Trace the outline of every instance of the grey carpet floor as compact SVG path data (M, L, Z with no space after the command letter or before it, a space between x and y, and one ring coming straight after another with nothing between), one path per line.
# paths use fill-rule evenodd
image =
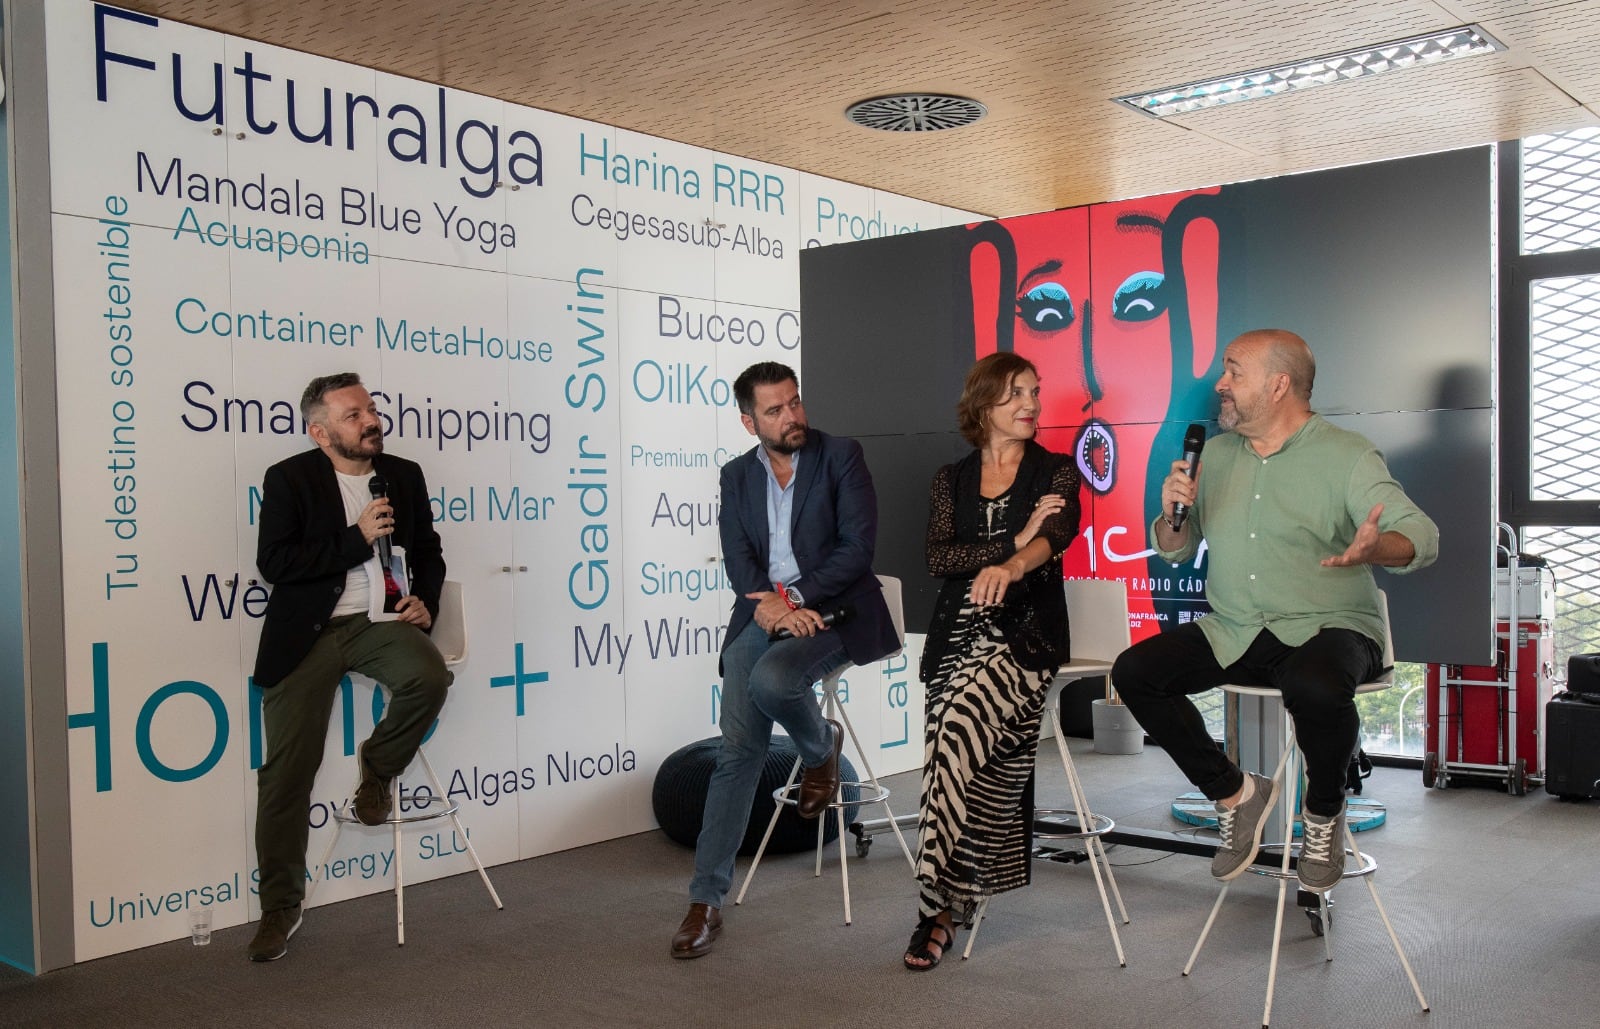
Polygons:
M855 924L844 926L836 854L814 879L810 854L768 859L711 955L695 961L671 961L667 942L683 913L691 853L653 832L490 869L506 908L495 912L474 874L407 887L407 946L395 947L392 896L382 894L311 910L284 960L253 966L243 956L252 926L220 930L209 948L179 942L90 962L35 978L0 968L0 1026L418 1026L1075 1026L1179 1029L1260 1024L1276 888L1266 879L1248 875L1234 887L1193 976L1179 974L1215 894L1204 859L1123 846L1110 853L1132 923L1121 927L1128 965L1119 969L1090 873L1084 864L1036 862L1033 886L995 900L971 961L954 956L928 974L904 971L899 959L914 921L914 886L893 839L878 835L867 858L849 862ZM1388 805L1389 823L1360 837L1380 863L1378 886L1434 1010L1420 1013L1363 886L1348 884L1336 890L1334 962L1298 912L1287 920L1273 1026L1584 1027L1600 1022L1600 807L1561 803L1538 792L1518 799L1488 787L1424 790L1416 771L1378 769L1365 792ZM1127 825L1180 831L1169 810L1182 781L1160 749L1129 757L1095 755L1084 740L1072 744L1093 805ZM1065 795L1065 780L1050 749L1040 761L1039 804ZM902 812L915 808L916 779L908 773L889 780Z

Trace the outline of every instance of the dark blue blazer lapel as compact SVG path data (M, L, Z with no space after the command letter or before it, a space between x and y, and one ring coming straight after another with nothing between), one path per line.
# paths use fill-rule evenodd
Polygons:
M823 461L823 452L819 436L814 431L808 434L807 443L798 454L799 465L794 484L794 493L791 506L791 540L797 537L807 498L812 487L818 479Z

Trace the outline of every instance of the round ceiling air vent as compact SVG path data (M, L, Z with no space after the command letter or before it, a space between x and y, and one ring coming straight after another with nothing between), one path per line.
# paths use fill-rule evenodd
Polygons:
M976 122L987 114L984 105L974 100L953 95L920 93L904 93L873 98L857 102L847 108L845 114L850 121L871 129L893 132L930 132L962 127Z

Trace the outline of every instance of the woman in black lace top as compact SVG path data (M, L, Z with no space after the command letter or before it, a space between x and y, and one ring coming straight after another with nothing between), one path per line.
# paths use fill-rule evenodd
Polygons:
M1045 697L1056 667L1068 658L1068 632L1060 556L1078 531L1080 476L1070 457L1054 454L1034 441L1040 415L1038 372L1028 360L1008 352L985 356L968 372L957 411L961 433L976 449L965 458L938 471L931 486L926 552L930 573L943 579L922 659L921 676L928 690L918 858L919 922L903 960L913 970L931 969L954 943L956 925L969 925L980 900L1029 883L1032 773Z

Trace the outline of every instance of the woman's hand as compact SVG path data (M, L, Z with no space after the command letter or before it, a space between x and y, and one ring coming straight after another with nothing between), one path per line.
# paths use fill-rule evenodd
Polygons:
M1035 538L1044 521L1064 508L1066 502L1063 496L1053 493L1044 495L1038 500L1023 529L1015 538L1015 549L1020 550Z
M1000 564L987 566L979 570L974 579L969 596L970 601L979 606L990 606L1002 603L1009 586L1022 578L1023 570L1020 562L1014 557Z

